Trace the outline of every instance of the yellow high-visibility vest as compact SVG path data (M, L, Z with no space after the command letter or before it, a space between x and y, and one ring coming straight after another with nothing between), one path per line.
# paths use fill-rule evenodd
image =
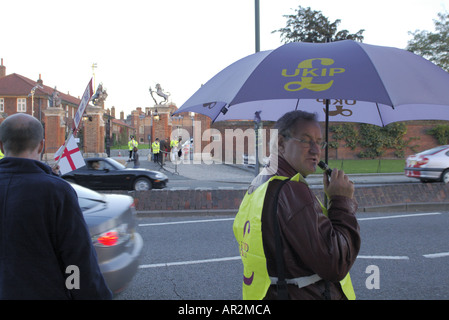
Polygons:
M277 176L273 176L250 194L246 193L241 205L234 221L233 228L234 234L239 246L240 253L244 269L243 274L242 292L244 300L260 300L264 298L268 289L272 282L268 273L266 259L263 248L262 227L261 217L266 193L269 183L275 179L284 180L288 179L287 177ZM343 291L348 300L355 300L355 294L350 277L349 272L344 279L340 283ZM291 181L307 183L300 173L291 178ZM327 209L320 203L324 214L327 216Z
M172 140L170 143L170 147L178 147L179 141L177 140Z
M160 143L155 141L155 142L152 143L152 150L154 154L157 153L161 152L160 151Z
M4 155L1 151L0 149L0 158L1 160L4 156Z
M133 147L138 147L138 142L135 140L133 139L129 141L128 144L129 150L133 150L135 148Z

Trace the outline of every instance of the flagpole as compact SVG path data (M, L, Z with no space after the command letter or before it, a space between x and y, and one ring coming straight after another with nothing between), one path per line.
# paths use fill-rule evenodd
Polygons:
M93 94L92 82L92 78L91 78L86 88L80 103L78 107L78 109L75 115L72 130L72 132L68 137L63 145L61 154L55 164L54 167L58 166L59 163L71 137L77 132L82 116L83 115L88 104Z

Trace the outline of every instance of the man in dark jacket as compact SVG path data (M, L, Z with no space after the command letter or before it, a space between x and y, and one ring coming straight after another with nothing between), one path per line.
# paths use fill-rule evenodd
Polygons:
M330 200L327 218L323 212L322 207L303 178L315 172L324 146L320 125L313 114L300 111L293 111L282 116L274 126L278 131L278 138L272 146L269 164L253 181L248 191L249 195L272 176L281 176L291 178L300 172L302 178L298 181L290 181L282 186L278 197L277 214L278 222L274 221L273 209L276 192L280 185L280 180L271 181L268 186L263 204L261 219L262 227L263 250L266 258L266 267L270 277L278 277L274 224L279 223L283 253L285 279L313 279L300 288L297 284L288 284L288 298L293 299L347 299L339 281L345 278L356 259L361 243L358 224L355 214L358 206L354 198L354 186L343 171L334 169L329 183L326 176L323 177L324 189ZM277 286L272 282L265 295L265 299L278 299ZM349 291L353 292L351 284Z
M105 282L98 265L96 253L91 242L89 231L78 203L77 196L73 188L63 180L52 173L51 168L39 161L44 144L42 124L36 119L26 114L14 114L4 120L0 126L0 148L6 156L0 162L0 299L111 299L112 295Z

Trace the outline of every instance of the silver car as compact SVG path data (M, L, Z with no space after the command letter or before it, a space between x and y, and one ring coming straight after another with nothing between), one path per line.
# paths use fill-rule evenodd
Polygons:
M422 182L435 181L440 181L445 183L449 183L449 145L443 145L409 156L406 160L405 175L409 177L420 179Z
M99 266L107 284L111 291L116 294L125 289L134 276L137 271L143 246L143 240L139 233L135 232L135 211L133 198L126 195L118 195L112 194L104 195L75 184L71 184L77 194L79 203L90 232L93 244L97 254Z

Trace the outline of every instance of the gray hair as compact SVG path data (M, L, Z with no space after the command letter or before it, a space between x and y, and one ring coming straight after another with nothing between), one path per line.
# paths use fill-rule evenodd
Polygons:
M300 110L296 110L285 113L282 117L278 119L273 128L277 130L277 135L273 135L273 136L270 142L270 152L273 153L277 152L278 135L281 135L287 138L291 137L295 132L296 124L300 121L310 121L317 122L318 117L316 113L311 113L304 111Z
M3 144L4 150L9 152L12 154L19 154L24 151L30 151L35 149L44 138L43 126L37 119L27 114L20 113L9 116L0 125L0 140Z

